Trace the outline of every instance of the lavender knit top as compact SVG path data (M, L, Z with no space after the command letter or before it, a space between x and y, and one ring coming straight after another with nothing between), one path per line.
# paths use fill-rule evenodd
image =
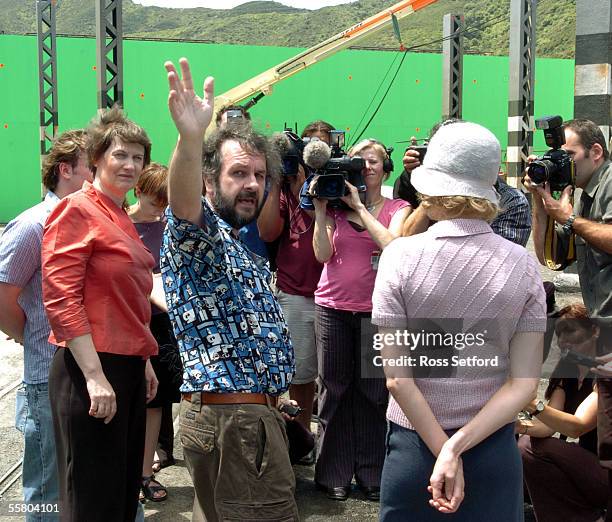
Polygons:
M486 318L488 326L483 346L469 348L470 354L482 358L498 355L499 365L493 368L457 367L452 378L414 378L415 382L422 393L441 427L446 430L459 428L468 423L507 380L509 372L509 344L515 332L544 332L546 328L546 310L543 286L536 260L522 247L496 235L484 220L455 219L437 222L424 233L406 238L398 238L385 248L380 260L373 297L372 322L380 327L404 329L411 318L462 319L464 328L470 329ZM390 396L387 419L405 428L414 429L394 399Z

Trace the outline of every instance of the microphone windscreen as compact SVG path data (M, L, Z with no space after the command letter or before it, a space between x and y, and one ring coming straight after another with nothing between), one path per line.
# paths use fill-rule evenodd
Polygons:
M323 168L327 163L331 157L331 149L326 143L320 140L315 140L310 142L305 146L303 155L305 164L315 170Z
M273 144L277 149L281 157L286 157L286 156L294 154L294 147L285 133L276 133L272 135L271 140Z

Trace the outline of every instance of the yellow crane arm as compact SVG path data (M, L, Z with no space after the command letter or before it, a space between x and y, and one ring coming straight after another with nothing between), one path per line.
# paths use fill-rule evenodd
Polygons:
M347 47L354 45L360 40L375 33L391 21L393 16L400 19L413 13L437 1L438 0L404 0L382 11L291 58L269 69L216 97L214 101L217 110L228 105L236 104L245 99L260 92L266 95L270 94L273 85L293 75Z

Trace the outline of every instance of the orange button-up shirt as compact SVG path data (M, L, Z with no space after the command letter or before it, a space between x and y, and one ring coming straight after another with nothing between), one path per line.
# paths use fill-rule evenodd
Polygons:
M90 333L97 351L126 355L149 356L157 353L157 344L149 329L151 309L148 297L152 289L151 271L155 261L141 241L133 224L124 210L118 207L113 201L86 182L82 190L65 197L50 214L45 225L42 248L43 299L51 328L50 342L64 347L67 340Z

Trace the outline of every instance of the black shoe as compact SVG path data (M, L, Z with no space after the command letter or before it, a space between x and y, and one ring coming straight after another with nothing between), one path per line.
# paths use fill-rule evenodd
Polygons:
M380 501L380 487L374 486L359 486L364 495L367 500L372 501Z
M348 499L350 491L350 486L341 486L339 487L332 487L326 488L326 494L328 499L340 501L345 501Z
M350 493L351 487L349 486L331 487L327 487L315 481L316 488L322 491L325 491L328 498L333 500L344 501L348 499Z

